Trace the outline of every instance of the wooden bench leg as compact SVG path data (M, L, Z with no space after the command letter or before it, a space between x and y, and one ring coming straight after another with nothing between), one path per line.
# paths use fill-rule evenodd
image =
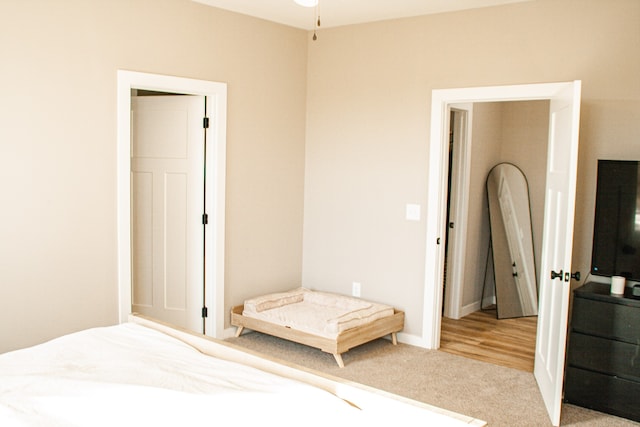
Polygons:
M336 353L334 354L333 354L335 359L338 364L338 365L340 368L344 368L344 365L343 360L340 354Z
M235 337L239 337L241 334L244 328L244 326L239 326L236 331Z
M397 336L396 332L392 332L391 337L392 337L392 341L393 345L397 345Z

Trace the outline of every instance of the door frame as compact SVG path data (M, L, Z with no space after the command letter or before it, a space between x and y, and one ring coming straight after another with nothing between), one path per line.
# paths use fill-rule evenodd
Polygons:
M449 111L454 104L490 102L541 100L550 100L557 96L560 91L574 82L563 82L559 83L550 83L443 89L437 89L432 92L427 203L426 248L422 335L421 340L423 347L431 349L439 349L440 343L443 291L444 246L447 196Z
M206 113L209 118L210 126L207 131L206 190L208 225L205 230L206 244L206 254L205 267L207 272L205 285L206 295L205 305L209 315L205 320L207 335L222 339L224 331L224 270L226 143L227 85L223 83L124 70L117 70L117 247L119 318L120 323L126 322L131 311L131 220L130 216L131 202L131 168L130 164L131 148L131 90L137 89L193 95L201 95L206 97Z

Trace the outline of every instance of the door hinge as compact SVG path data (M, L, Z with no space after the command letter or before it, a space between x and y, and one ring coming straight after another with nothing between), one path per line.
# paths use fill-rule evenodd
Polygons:
M207 225L208 223L208 214L204 213L202 216L202 223L203 225Z
M203 128L208 129L209 127L209 119L208 117L204 117L203 120Z
M202 310L202 318L207 318L208 316L208 311L207 307L203 307Z

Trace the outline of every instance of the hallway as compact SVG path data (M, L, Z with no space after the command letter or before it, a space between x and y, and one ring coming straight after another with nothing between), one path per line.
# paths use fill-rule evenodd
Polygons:
M445 352L533 373L537 326L537 317L525 317L506 319L496 319L496 310L485 310L475 312L458 320L442 317L440 350Z

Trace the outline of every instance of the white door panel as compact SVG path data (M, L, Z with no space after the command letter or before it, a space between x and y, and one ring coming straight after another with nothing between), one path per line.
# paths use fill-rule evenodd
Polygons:
M202 332L201 309L204 305L202 296L203 242L202 223L204 184L203 159L203 143L204 133L202 128L205 100L200 96L148 96L144 97L132 97L132 156L131 160L132 204L132 310L195 331Z
M132 304L140 310L144 307L150 309L153 305L153 219L153 174L146 172L132 172L132 202L131 206L132 212L132 218L136 218L135 225L132 229L132 249L132 263L135 267L132 271L132 283L136 283L132 288Z
M540 282L540 302L534 373L553 425L558 426L560 422L564 373L568 311L569 304L577 164L581 88L580 81L569 84L556 96L551 98L550 107L550 129L545 206Z
M454 104L446 117L446 129L453 128L453 136L452 147L453 153L450 174L451 181L449 202L450 216L446 239L447 245L444 305L443 316L458 320L463 316L462 303L463 288L465 281L465 261L468 248L467 239L467 227L470 179L469 174L471 166L471 127L473 104ZM453 123L448 122L453 111Z

